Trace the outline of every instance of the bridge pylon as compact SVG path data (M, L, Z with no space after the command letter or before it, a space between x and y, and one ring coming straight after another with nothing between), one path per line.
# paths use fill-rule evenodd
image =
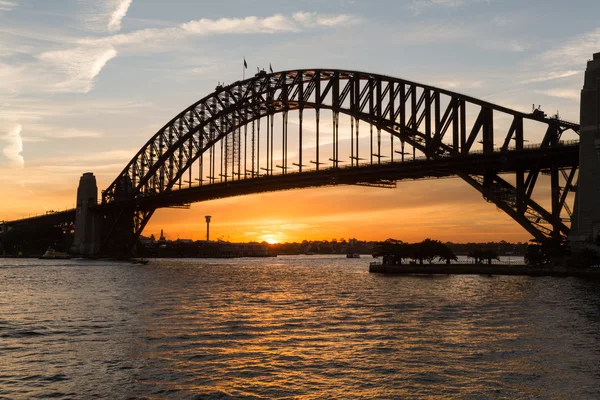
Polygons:
M588 61L583 88L581 93L580 120L579 175L569 240L572 247L576 249L595 245L600 234L600 53L595 53L592 60Z
M122 206L108 209L98 208L98 190L95 177L92 172L82 174L77 192L77 205L75 219L75 235L72 253L86 257L108 257L127 258L131 256L139 234L135 229L135 206L128 203ZM117 192L117 201L127 200L131 193L131 182L124 179Z
M81 176L77 192L76 212L75 223L75 234L72 252L79 255L86 256L94 256L99 253L101 244L100 236L101 230L101 219L98 214L92 209L96 206L98 199L98 190L95 176L90 171Z

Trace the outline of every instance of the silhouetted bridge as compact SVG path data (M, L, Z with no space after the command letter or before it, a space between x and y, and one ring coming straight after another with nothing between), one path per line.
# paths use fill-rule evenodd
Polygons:
M557 239L568 235L571 218L569 194L575 191L579 161L579 140L562 140L565 132L579 133L579 125L561 120L557 116L550 118L538 110L528 114L449 91L387 76L352 71L315 69L265 73L225 86L218 86L215 91L184 110L162 128L144 145L102 195L101 200L78 196L78 209L9 223L13 227L25 224L69 223L82 214L81 220L93 218L95 250L81 252L127 253L156 209L219 198L263 192L333 185L360 185L395 188L396 181L456 176L461 178L509 215L538 240ZM542 179L549 180L548 184L539 184Z

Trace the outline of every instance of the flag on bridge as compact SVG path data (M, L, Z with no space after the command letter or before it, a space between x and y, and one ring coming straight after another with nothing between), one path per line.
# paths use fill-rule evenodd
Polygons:
M270 62L269 68L271 73L273 73L273 70Z
M248 65L247 67L247 63L244 56L244 63L243 61L244 65L244 69L245 67L247 70Z

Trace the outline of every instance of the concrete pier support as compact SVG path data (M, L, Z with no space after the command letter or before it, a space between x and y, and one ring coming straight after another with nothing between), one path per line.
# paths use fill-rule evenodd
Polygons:
M77 192L77 200L75 226L75 234L73 248L73 253L85 256L93 256L99 253L101 244L100 229L101 220L98 216L94 214L90 207L97 204L98 196L98 190L95 176L89 172L82 175Z
M581 94L580 117L580 144L578 184L569 239L572 248L577 249L594 246L596 237L600 234L600 53L596 53L588 63L585 75L584 85Z

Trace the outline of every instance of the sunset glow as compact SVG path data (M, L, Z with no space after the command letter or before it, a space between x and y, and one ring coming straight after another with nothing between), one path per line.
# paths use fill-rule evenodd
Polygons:
M259 236L261 237L256 241L262 242L266 242L269 244L275 244L281 242L281 240L277 238L281 235L267 234L266 235Z

